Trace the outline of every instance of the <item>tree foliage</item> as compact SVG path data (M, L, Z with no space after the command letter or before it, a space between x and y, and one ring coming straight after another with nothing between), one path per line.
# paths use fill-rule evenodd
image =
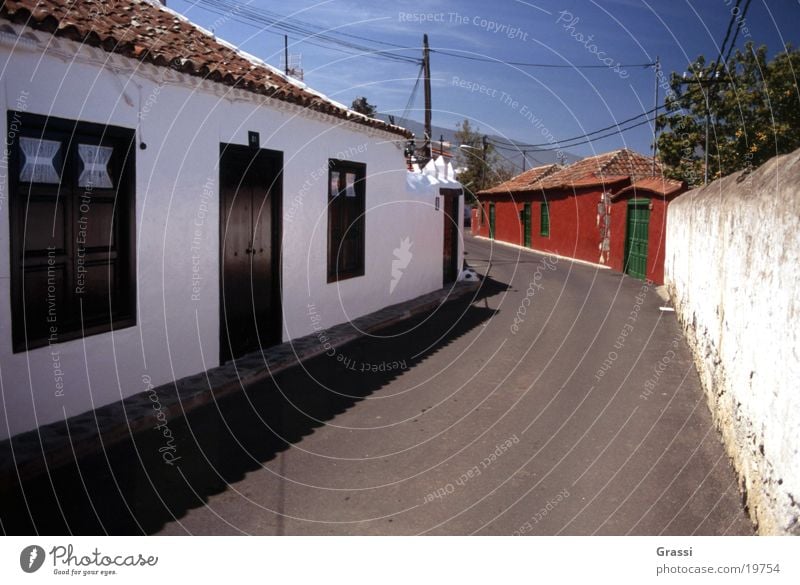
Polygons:
M484 147L484 135L480 133L480 129L471 125L470 121L466 119L456 125L455 142L453 146L454 161L455 168L459 170L458 179L467 190L473 193L489 188L511 178L516 174L511 168L504 163L492 144L487 142Z
M664 163L667 175L687 181L692 186L703 184L704 172L706 112L710 115L708 150L709 158L709 181L739 170L755 168L776 155L790 152L800 147L800 95L796 75L800 74L800 52L787 45L784 51L768 62L766 46L755 48L751 42L741 51L737 51L726 64L707 63L702 55L696 60L687 79L673 73L665 105L665 114L657 118L657 128L663 130L657 141L660 160Z
M352 110L365 115L372 118L376 117L377 111L377 107L369 103L366 97L361 96L354 99L351 105Z

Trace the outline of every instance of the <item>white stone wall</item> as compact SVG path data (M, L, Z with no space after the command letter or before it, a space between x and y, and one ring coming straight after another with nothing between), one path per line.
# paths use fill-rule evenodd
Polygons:
M13 354L11 340L8 191L5 159L0 178L0 439L145 391L144 374L155 386L219 365L219 225L218 166L220 143L247 144L248 131L260 132L261 147L284 152L282 285L284 341L312 333L314 326L307 305L313 304L318 326L328 327L441 288L442 280L443 213L435 210L432 197L415 197L407 194L403 136L376 130L135 61L0 22L6 30L23 31L24 41L15 42L10 34L0 37L0 133L7 134L7 111L14 110L137 129L136 140L147 144L146 150L136 149L136 327ZM326 281L328 158L345 158L367 164L365 276L328 285ZM413 257L391 293L393 252L404 238L411 238ZM192 300L193 239L196 221L201 223L199 262L202 287L196 300ZM65 385L63 397L55 393L51 351L57 351Z
M749 175L738 173L681 196L671 203L668 210L665 268L666 284L694 354L715 420L740 478L740 487L750 514L762 534L800 534L800 318L800 150L791 154L774 158Z

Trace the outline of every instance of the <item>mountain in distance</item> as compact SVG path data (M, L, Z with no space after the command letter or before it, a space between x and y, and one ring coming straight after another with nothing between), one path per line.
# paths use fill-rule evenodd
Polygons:
M525 156L527 160L524 168L529 169L535 167L559 162L556 156L556 151L552 150L546 151L537 151L527 150ZM504 148L494 150L507 159L504 162L513 167L514 173L521 173L523 169L523 152ZM394 123L409 130L414 133L417 146L421 146L424 133L424 124L410 119L406 119L396 116ZM457 148L455 141L456 130L433 125L432 134L434 145L441 139L451 144L453 149ZM522 143L506 137L487 134L490 139L508 143ZM583 158L564 150L566 165ZM380 114L376 117L388 122L388 115Z

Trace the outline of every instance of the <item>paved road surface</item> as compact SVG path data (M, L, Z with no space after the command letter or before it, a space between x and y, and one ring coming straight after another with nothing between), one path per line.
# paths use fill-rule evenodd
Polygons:
M708 411L692 362L673 313L659 311L662 300L641 282L612 272L469 238L467 261L489 276L475 300L447 304L438 311L342 348L335 357L322 356L254 388L170 423L177 438L178 467L165 466L158 452L160 437L154 432L102 455L53 476L61 508L53 500L49 479L27 488L39 530L84 532L197 534L752 534L752 529L740 501L736 481ZM2 516L6 532L31 531L24 502L20 500Z

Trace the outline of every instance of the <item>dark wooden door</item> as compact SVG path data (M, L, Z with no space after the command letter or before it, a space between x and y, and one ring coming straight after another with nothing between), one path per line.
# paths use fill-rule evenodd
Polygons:
M220 249L221 301L220 344L222 362L279 342L281 338L280 281L279 272L280 246L280 153L223 144L220 165L220 190L221 212Z
M530 249L531 245L532 214L531 211L531 203L525 203L523 209L522 216L524 231L524 246Z
M440 191L443 201L443 215L444 227L443 250L443 281L445 284L453 282L458 278L457 251L458 250L459 218L458 209L460 190L441 189Z

